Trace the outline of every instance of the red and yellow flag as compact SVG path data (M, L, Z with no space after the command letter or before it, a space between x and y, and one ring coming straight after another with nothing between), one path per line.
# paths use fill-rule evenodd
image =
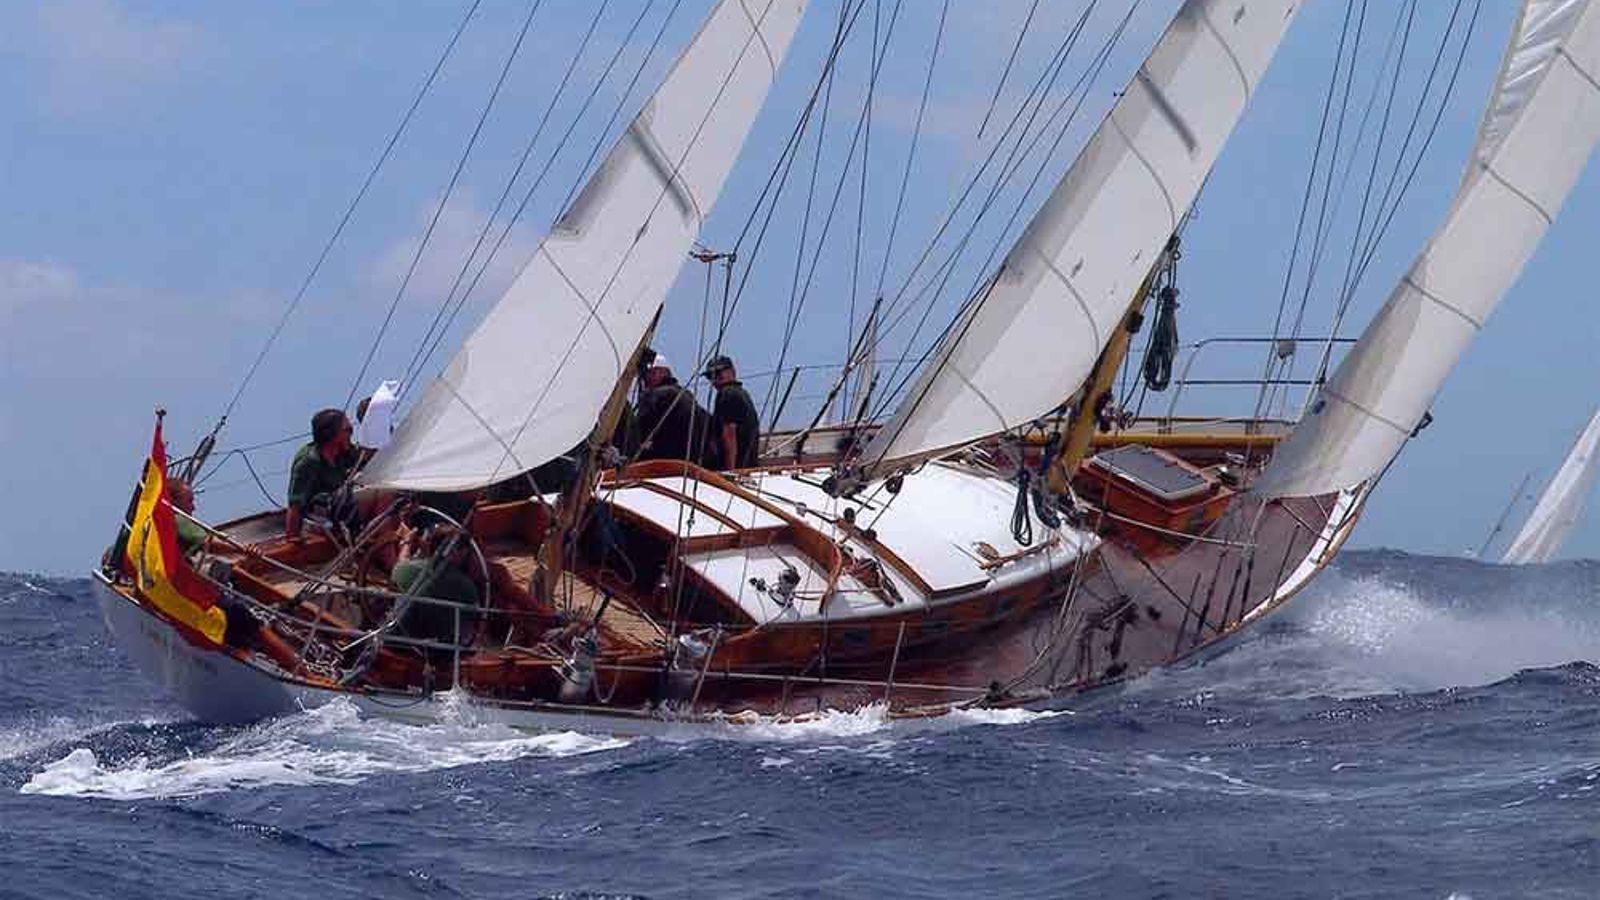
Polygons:
M139 593L150 603L191 630L219 645L223 643L226 621L224 610L216 605L219 590L197 574L179 550L175 513L166 492L166 459L161 423L158 417L150 456L147 461L127 544L127 570L134 576Z

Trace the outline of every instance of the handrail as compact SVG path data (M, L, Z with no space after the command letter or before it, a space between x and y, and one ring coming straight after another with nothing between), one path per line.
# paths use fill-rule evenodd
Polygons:
M1177 406L1185 388L1192 384L1202 384L1202 380L1190 379L1190 373L1202 350L1214 345L1244 345L1279 344L1288 341L1295 343L1302 341L1315 344L1355 344L1356 338L1329 336L1287 339L1271 337L1245 337L1223 336L1202 339L1186 346L1188 353L1178 378L1174 382L1165 418L1169 422L1174 419ZM1280 384L1312 386L1316 383L1310 380L1255 378L1251 379L1212 379L1211 381L1232 386L1259 386L1267 384Z

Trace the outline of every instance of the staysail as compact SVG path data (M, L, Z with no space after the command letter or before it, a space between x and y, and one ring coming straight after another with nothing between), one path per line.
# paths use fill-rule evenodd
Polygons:
M1544 490L1530 515L1502 558L1502 562L1519 564L1547 562L1558 553L1578 521L1588 496L1592 490L1600 465L1600 411L1597 411L1575 443L1561 467Z
M742 147L804 13L807 0L721 0L662 83L554 227L508 291L488 313L398 428L389 447L375 457L362 479L367 484L416 490L459 490L480 486L537 466L570 450L594 427L598 413L671 286Z
M1144 64L1010 252L984 296L972 304L923 371L890 421L866 448L861 463L867 477L1028 423L1063 402L1079 387L1197 193L1279 45L1298 5L1294 0L1186 0Z
M1443 381L1532 254L1575 183L1600 135L1600 12L1590 0L1525 0L1482 124L1468 170L1446 218L1355 347L1315 398L1306 415L1276 454L1255 487L1264 497L1313 496L1356 487L1382 472L1417 428Z

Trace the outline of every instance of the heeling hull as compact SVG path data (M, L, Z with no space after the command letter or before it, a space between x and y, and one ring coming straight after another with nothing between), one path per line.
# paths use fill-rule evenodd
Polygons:
M1296 501L1262 515L1253 557L1277 553L1280 563L1252 565L1244 549L1218 544L1199 544L1154 563L1141 579L1132 569L1144 567L1114 545L1103 546L1084 573L1055 654L1043 658L1036 652L1042 629L1054 628L1059 605L1046 602L1026 626L995 633L982 652L967 652L959 664L908 651L892 691L881 685L816 684L799 677L753 689L712 670L705 674L699 712L513 702L480 696L463 705L457 695L335 689L306 683L258 667L215 648L198 646L163 618L98 577L95 582L107 627L127 654L172 697L205 722L240 723L287 714L343 698L367 714L411 722L428 722L465 714L473 720L533 729L576 729L625 734L662 733L701 723L740 724L725 713L745 710L799 717L826 708L851 709L887 700L903 713L937 713L952 703L979 698L983 688L996 682L1013 690L985 699L995 705L1049 706L1068 695L1112 683L1210 648L1289 599L1329 562L1352 529L1366 495L1363 489L1329 497ZM1105 616L1106 601L1119 596L1141 608L1137 620ZM1195 573L1188 597L1162 586L1183 573ZM955 697L936 686L956 682L969 688ZM1040 596L1044 601L1060 600L1066 588Z
M1257 520L1254 506L1236 508L1209 532L1219 540L1231 529L1254 528L1255 540L1224 543L1197 542L1166 556L1142 559L1123 544L1108 540L1090 558L1068 604L1045 604L1027 624L995 635L995 639L950 661L928 660L900 668L899 679L915 683L996 686L982 699L986 705L1039 707L1058 704L1062 698L1121 681L1209 650L1244 630L1250 623L1284 604L1328 564L1350 534L1361 511L1366 488L1338 494L1270 504ZM851 707L883 699L883 688L809 686L797 681L781 705L765 707L769 712ZM940 702L927 691L909 690L897 684L893 692L895 706ZM1055 634L1053 651L1041 654L1038 648ZM1137 618L1120 612L1136 608Z

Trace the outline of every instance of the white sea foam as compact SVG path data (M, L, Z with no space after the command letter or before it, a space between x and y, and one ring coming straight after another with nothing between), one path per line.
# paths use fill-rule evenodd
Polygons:
M1523 602L1529 598L1508 596L1491 608L1456 608L1425 601L1406 584L1369 575L1350 580L1339 587L1339 595L1316 603L1301 620L1314 639L1326 646L1336 660L1366 680L1375 679L1393 690L1421 690L1492 683L1527 668L1554 666L1578 660L1600 661L1600 616L1574 615L1571 609Z
M809 743L834 739L863 737L889 728L892 723L883 704L872 704L853 711L826 709L813 714L779 717L738 714L705 724L687 724L670 730L662 736L668 740L727 739L765 743L776 742L796 742Z
M1070 714L1066 710L1036 711L1021 709L959 709L934 717L897 719L889 716L884 704L876 703L851 711L826 709L813 714L780 717L737 714L709 724L688 724L668 730L662 737L670 741L687 741L703 739L726 739L759 743L817 743L831 740L854 739L881 734L888 736L949 730L981 725L1014 726Z
M35 774L21 789L23 793L110 798L122 800L193 795L272 785L349 784L377 774L430 771L477 763L506 761L527 757L559 758L619 748L627 741L567 732L528 734L506 726L478 724L456 718L429 725L410 725L361 717L352 703L336 702L320 708L250 727L209 752L166 762L140 756L115 765L103 764L89 747L79 747Z
M1015 726L1060 717L1074 715L1070 710L1056 710L1036 711L1019 708L991 709L979 708L965 708L950 712L946 718L953 725L980 725Z
M118 723L88 722L67 718L52 718L46 720L20 724L12 724L0 729L0 761L15 759L56 744L81 740L114 727Z

